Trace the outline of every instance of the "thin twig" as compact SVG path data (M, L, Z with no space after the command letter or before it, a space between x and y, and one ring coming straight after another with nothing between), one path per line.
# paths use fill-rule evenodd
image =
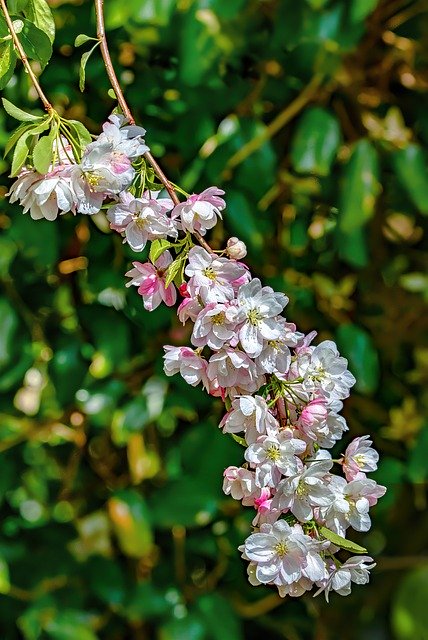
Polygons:
M302 110L305 105L314 97L323 79L323 74L316 74L297 97L258 135L251 140L242 147L229 159L223 172L222 177L229 178L231 170L240 164L261 147L267 140L271 138Z
M0 0L0 6L4 15L5 19L15 47L22 62L29 76L36 91L46 110L46 111L50 112L54 109L44 93L30 64L23 48L16 32L11 18L8 11L5 0Z
M107 74L118 101L118 103L123 113L130 123L134 124L135 120L125 98L116 74L111 58L108 46L105 30L103 8L104 0L94 0L95 6L97 29L97 36L100 42L100 48ZM180 201L173 186L155 159L150 152L145 152L144 157L148 163L153 169L170 196L172 201L176 206ZM214 253L212 249L199 232L195 231L193 235L202 247L212 254Z

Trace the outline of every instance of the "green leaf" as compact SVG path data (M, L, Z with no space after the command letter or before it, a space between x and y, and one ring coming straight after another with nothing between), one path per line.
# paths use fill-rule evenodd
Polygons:
M337 341L342 354L349 359L350 369L356 378L356 390L365 395L369 395L375 392L378 386L380 373L378 354L373 344L371 336L362 328L354 324L343 324L338 327L337 332Z
M6 156L11 150L23 133L31 128L34 125L26 123L22 123L10 136L8 141L5 146L4 156Z
M231 433L232 438L239 444L242 446L246 448L248 446L247 443L244 438L237 435L233 433Z
M44 116L37 116L26 112L21 109L15 105L5 98L2 98L3 107L8 114L15 119L22 122L40 122Z
M215 640L240 640L244 639L242 625L229 600L217 593L210 593L200 597L196 605L206 623L206 627L209 632L210 639Z
M211 487L204 483L202 477L198 483L194 477L182 476L176 481L169 483L161 489L151 494L150 511L154 524L163 528L169 528L177 524L187 527L196 527L204 526L212 520L218 509L218 501Z
M83 640L98 640L96 635L90 628L88 614L78 611L70 610L57 611L52 619L48 620L43 626L48 636L54 640Z
M428 173L425 156L421 147L416 144L412 144L407 147L396 151L392 156L393 167L398 178L416 208L423 214L428 215Z
M406 575L399 586L393 598L392 605L392 624L395 640L425 640L428 627L428 610L427 606L428 594L428 567L424 566L416 569Z
M161 255L168 249L174 246L175 244L163 239L153 240L150 247L149 256L149 260L154 264Z
M100 43L98 40L95 45L89 51L84 53L81 58L80 66L79 71L79 88L82 93L85 87L85 83L86 65L91 55L95 49Z
M327 176L334 160L341 140L340 126L336 117L328 111L319 107L314 107L306 111L300 120L291 147L291 159L294 169L299 173L311 173L322 176Z
M347 234L363 226L373 215L375 211L376 201L381 189L379 181L379 162L375 147L368 140L364 139L355 144L351 157L345 169L344 178L341 188L338 223L340 229Z
M207 631L199 617L194 614L191 614L181 619L174 619L164 624L160 627L158 636L159 640L207 640Z
M24 11L25 16L41 30L46 34L51 43L53 43L55 36L55 25L51 9L46 0L29 0Z
M44 136L38 140L33 150L32 157L33 165L37 172L43 175L47 173L52 162L53 150L53 144L57 134L57 127L54 126L48 135Z
M29 20L21 18L17 19L23 22L23 26L19 33L20 40L25 52L28 57L39 62L44 68L52 56L52 44L50 39L45 31L38 27Z
M379 4L379 0L352 0L350 12L350 17L351 21L355 23L363 21L377 6Z
M416 441L410 453L407 469L407 474L412 483L416 484L425 482L428 476L428 469L426 461L428 449L428 424L425 424L419 433Z
M0 42L0 90L4 89L10 80L14 72L15 67L17 58L12 42L8 40L9 41Z
M14 356L12 348L16 337L16 333L18 325L18 318L15 310L6 298L2 298L0 301L0 369L2 369L9 365Z
M8 0L8 8L11 13L19 13L25 10L25 9L28 4L29 0Z
M80 146L84 149L91 141L92 143L92 138L90 133L85 126L81 122L74 120L67 120L67 124L72 128L78 139Z
M84 44L89 41L95 41L98 39L97 38L85 35L86 34L79 34L75 39L74 46L77 47L82 46L80 45Z
M108 501L108 512L121 549L128 556L138 558L143 557L152 551L153 538L150 520L150 514L144 499L138 492L132 489L125 489L114 494Z
M335 545L348 551L352 553L363 554L367 553L367 549L339 535L334 532L323 526L319 528L319 533Z
M9 592L10 588L9 570L6 561L0 556L0 594L6 594Z
M183 267L187 256L187 252L183 252L172 262L168 268L166 277L165 282L165 288L167 288L182 272ZM181 279L180 285L182 281L182 274Z
M11 169L10 177L15 177L19 172L23 166L25 164L29 154L29 148L27 144L28 136L29 138L30 131L27 131L22 134L17 143L14 151Z

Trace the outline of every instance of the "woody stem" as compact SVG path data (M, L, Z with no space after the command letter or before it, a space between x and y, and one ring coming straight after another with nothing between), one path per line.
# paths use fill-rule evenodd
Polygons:
M28 74L35 89L39 97L45 108L49 113L53 111L53 108L51 104L43 91L31 66L21 43L15 30L14 25L7 8L5 0L0 0L0 6L4 15L6 22L16 50L22 62L25 69Z
M107 74L118 101L120 107L123 113L130 123L134 124L135 120L125 98L112 63L105 32L103 8L104 0L94 0L97 26L97 36L100 42L100 48ZM180 201L173 186L151 153L148 150L143 156L155 172L155 173L167 191L171 199L176 206ZM193 235L202 247L212 254L213 250L204 239L199 232L195 231ZM5 0L0 0L1 3Z

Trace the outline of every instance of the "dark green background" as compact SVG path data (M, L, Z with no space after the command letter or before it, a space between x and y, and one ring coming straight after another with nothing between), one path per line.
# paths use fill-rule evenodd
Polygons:
M426 498L428 424L424 418L427 401L428 359L426 308L428 281L425 247L428 207L428 8L426 2L359 0L106 0L108 35L115 63L136 119L147 128L147 141L172 180L193 192L215 184L227 190L228 211L211 236L214 247L223 246L228 235L237 235L249 245L248 263L265 282L291 296L286 317L304 331L319 330L319 339L335 338L358 382L344 409L351 430L340 449L353 437L370 433L382 457L375 478L389 489L373 512L373 530L352 536L379 562L368 587L356 587L350 597L286 599L280 606L273 590L249 587L237 547L249 533L252 513L221 493L223 468L241 462L242 448L217 430L222 404L176 379L165 379L162 372L162 344L187 344L190 328L179 325L171 309L146 313L136 292L124 289L124 274L134 256L101 218L65 216L53 223L33 221L3 199L0 212L0 592L1 640L235 640L259 638L297 640L420 640L428 638L428 568ZM92 2L52 2L58 32L53 57L41 78L45 90L63 116L82 120L94 134L114 106L98 51L89 60L85 96L78 89L79 49L72 47L78 33L95 34ZM39 109L20 66L3 94L24 109ZM232 168L230 160L245 143L265 135L256 151ZM0 114L0 143L4 145L15 122ZM1 160L1 195L7 192L8 163ZM271 136L277 116L288 121Z

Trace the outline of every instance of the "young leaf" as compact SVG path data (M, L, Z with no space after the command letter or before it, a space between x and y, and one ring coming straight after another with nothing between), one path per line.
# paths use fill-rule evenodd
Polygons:
M8 0L8 7L11 13L16 13L23 12L28 4L29 0Z
M36 26L30 20L18 18L20 22L24 22L22 28L18 34L25 52L28 57L39 62L44 67L45 67L52 55L52 44L47 34Z
M8 154L17 142L23 133L31 128L32 124L27 123L23 123L13 132L5 146L4 158Z
M233 433L231 433L232 438L239 444L244 447L246 448L247 446L247 444L244 438L237 435Z
M25 163L29 153L29 149L27 144L27 140L30 132L28 130L20 137L16 145L13 157L11 170L10 177L15 177L19 172Z
M53 126L49 134L40 138L34 147L32 157L33 165L37 172L43 175L47 173L52 162L53 149L53 145L57 132L57 126Z
M82 55L81 60L79 72L79 88L82 93L84 91L85 83L85 71L88 60L92 53L99 44L99 41L97 41L90 51L86 52Z
M29 0L24 10L25 17L33 23L42 31L46 34L51 43L53 43L55 36L55 25L51 10L46 0Z
M335 533L324 526L319 528L319 532L328 540L337 546L346 550L352 553L363 554L367 553L367 549Z
M73 129L77 136L80 144L82 147L86 147L92 140L91 135L84 125L80 121L72 120L68 120L67 122L69 126Z
M8 40L0 42L0 90L5 88L12 76L15 68L17 57L15 51L13 47L12 41Z
M42 116L36 116L32 114L26 112L22 110L6 99L2 98L3 107L8 114L15 119L24 122L30 122L41 121Z
M164 252L166 250L175 245L167 240L159 239L153 241L150 248L149 257L150 261L154 264L157 260Z
M167 288L173 281L180 272L182 265L183 260L186 257L181 254L177 259L172 262L168 268L167 272L167 276L165 280L165 288Z
M91 41L95 41L98 39L97 38L85 35L86 34L79 34L76 38L74 44L75 47L78 47L87 42L93 40Z

